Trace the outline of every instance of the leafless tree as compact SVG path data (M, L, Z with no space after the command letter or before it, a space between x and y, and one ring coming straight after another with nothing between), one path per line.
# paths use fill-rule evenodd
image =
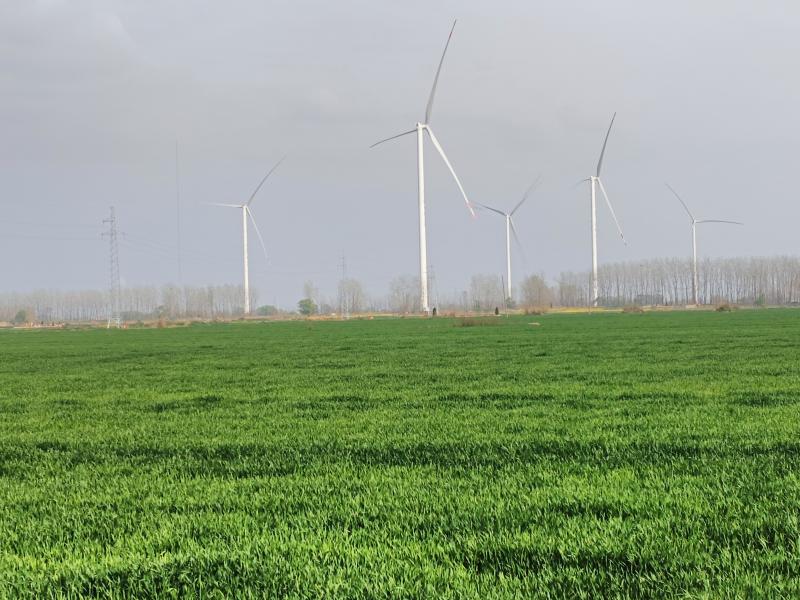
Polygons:
M346 278L339 281L338 296L340 311L345 314L350 314L357 313L362 311L366 301L366 297L361 284L358 280L351 278Z
M400 276L395 278L390 282L389 289L389 299L388 301L389 309L393 312L402 314L416 312L420 311L420 291L419 278L408 276Z
M501 277L495 275L480 274L471 276L470 289L471 309L478 311L485 311L504 306L504 292L502 284Z
M555 296L552 289L548 285L542 275L530 275L523 280L519 285L520 293L520 300L523 306L531 307L536 306L540 307L549 306L555 302Z

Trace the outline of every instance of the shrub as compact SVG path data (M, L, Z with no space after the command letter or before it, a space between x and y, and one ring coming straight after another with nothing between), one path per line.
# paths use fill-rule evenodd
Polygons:
M641 306L637 305L627 305L623 307L623 313L628 313L635 314L642 313L645 311L644 310Z
M500 321L492 318L480 317L482 318L470 317L464 317L454 321L454 326L459 327L466 327L487 326L498 325Z
M312 315L317 313L318 308L316 304L312 299L308 298L302 298L298 303L298 311L301 315L308 316Z
M277 307L270 305L266 305L256 308L256 314L260 316L272 316L277 315L279 311L278 311Z

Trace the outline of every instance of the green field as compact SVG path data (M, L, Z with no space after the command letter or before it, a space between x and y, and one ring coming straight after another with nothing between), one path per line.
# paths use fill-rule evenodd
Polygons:
M800 597L800 311L786 309L724 313L564 314L465 321L455 319L213 324L172 329L0 332L0 597L372 597L477 598L510 597Z

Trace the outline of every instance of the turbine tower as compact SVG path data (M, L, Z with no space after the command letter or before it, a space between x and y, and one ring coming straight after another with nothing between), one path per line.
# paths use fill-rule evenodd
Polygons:
M260 231L250 209L251 204L264 183L283 161L287 157L283 157L263 178L253 192L248 200L243 204L234 204L210 203L210 205L234 208L240 209L242 213L243 258L244 311L245 315L250 314L249 265L248 256L248 217L249 217L260 242L263 251L266 259L267 255L266 248Z
M697 257L697 248L696 225L704 223L720 223L725 224L744 225L740 222L724 220L708 219L696 219L686 204L674 189L667 183L666 186L675 196L679 201L689 216L692 224L692 253L693 257L692 268L692 302L695 306L699 304L698 297L698 280Z
M627 244L613 208L607 195L600 176L604 156L609 136L617 113L614 113L606 135L604 141L596 170L596 174L583 181L590 182L591 210L591 234L592 256L591 295L591 306L597 306L599 301L597 246L596 195L596 188L599 186L608 207L616 225L620 236L623 242Z
M437 69L426 108L424 122L417 122L414 129L395 135L375 143L371 148L383 143L415 132L417 136L417 144L419 231L420 290L420 299L422 311L426 314L430 313L428 283L427 241L425 207L424 170L424 137L423 132L427 133L435 148L441 156L453 177L466 203L468 209L474 218L474 212L460 181L430 126L430 122L434 99L442 66L456 23L454 21Z
M513 222L513 216L516 212L526 201L539 182L538 178L526 191L522 198L512 210L507 213L499 209L479 203L474 203L475 205L487 210L491 211L505 218L506 232L506 298L512 298L511 248L511 237L512 235L519 246L522 247Z

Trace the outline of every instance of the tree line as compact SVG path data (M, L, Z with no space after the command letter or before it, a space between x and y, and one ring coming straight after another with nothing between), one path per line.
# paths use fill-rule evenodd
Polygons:
M703 259L698 265L699 299L703 304L732 303L746 305L800 305L800 256ZM433 288L432 298L439 311L488 311L518 307L580 307L589 305L590 273L586 272L562 272L554 282L548 282L543 275L530 275L514 285L514 298L505 298L502 276L492 274L474 274L465 290L441 295ZM670 258L604 264L599 270L600 304L604 306L648 305L679 306L691 303L691 264L689 259ZM243 290L241 285L180 286L177 285L127 287L120 292L121 317L126 321L193 318L207 319L239 317L243 311ZM335 296L326 299L312 282L306 282L299 304L287 311L305 314L356 314L369 311L408 314L419 312L419 279L401 275L391 281L387 294L370 297L356 278L340 280ZM101 321L109 317L109 292L95 290L73 291L40 290L28 293L0 293L0 321L72 322L83 321ZM257 308L255 314L267 316L281 312L276 307L265 305ZM257 306L257 291L251 289L251 306Z
M707 258L698 262L698 299L701 304L733 303L744 305L794 305L800 302L800 258L788 256L777 257ZM692 277L691 260L674 258L605 264L599 269L600 291L600 303L607 306L642 305L685 305L691 303ZM562 273L554 287L557 304L564 306L585 306L589 298L588 273Z
M120 296L121 317L125 321L190 318L229 318L241 315L243 311L243 287L239 285L212 285L199 287L189 286L165 285L160 287L154 286L138 286L122 288ZM39 290L28 293L0 293L0 321L63 322L100 321L109 318L110 292L95 290L73 291ZM257 293L251 289L251 305L256 305Z

